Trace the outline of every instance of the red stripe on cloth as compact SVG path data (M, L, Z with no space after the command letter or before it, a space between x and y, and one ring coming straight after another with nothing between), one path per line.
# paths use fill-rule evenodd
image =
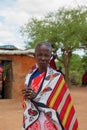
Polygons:
M35 91L33 92L38 92L39 89L43 79L45 74L45 72L42 73L38 76L33 79L31 83L31 88Z
M72 130L77 130L78 128L78 123L77 118L75 122Z
M63 97L65 92L66 92L67 88L66 89L66 85L65 83L60 93L57 98L57 100L56 100L54 105L53 108L55 111L57 109Z
M64 115L66 111L71 100L70 93L67 98L63 107L60 113L60 119L63 120Z
M70 123L72 119L75 112L73 105L72 107L68 117L67 121L65 126L66 130L70 129L69 128Z
M58 88L60 83L63 78L63 76L60 76L60 77L57 83L56 84L55 88L54 89L47 102L48 107L51 101L53 96Z

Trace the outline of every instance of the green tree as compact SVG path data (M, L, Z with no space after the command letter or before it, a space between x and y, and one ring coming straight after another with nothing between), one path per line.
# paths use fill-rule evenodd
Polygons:
M70 78L71 84L77 85L75 84L81 84L81 79L83 71L82 62L82 57L77 54L73 54L72 56L70 70Z
M87 70L87 52L86 55L83 56L81 62L82 62L82 66L84 70Z
M70 81L71 85L81 85L81 80L83 72L84 72L83 62L82 61L83 57L82 57L77 54L72 54L71 63L69 73L70 73L69 76ZM62 68L62 72L65 73L64 70L63 66L62 66L61 62L57 61L56 62L56 63L58 67L61 66ZM86 66L87 64L85 63L84 63ZM85 60L83 61L85 62ZM60 56L60 58L61 58L61 57Z
M72 55L72 52L76 50L75 49L81 48L84 46L86 46L87 32L84 37L84 32L86 32L87 30L87 9L85 8L80 8L76 9L66 10L63 8L54 13L50 12L52 13L46 14L48 15L43 17L45 18L38 20L37 18L33 18L21 29L23 34L27 35L28 40L27 42L27 46L35 48L34 47L37 42L43 41L47 41L51 43L53 48L53 51L57 53L57 52L60 48L62 58L61 60L58 56L58 59L63 65L65 69L65 78L68 84L69 84L69 73L70 63Z

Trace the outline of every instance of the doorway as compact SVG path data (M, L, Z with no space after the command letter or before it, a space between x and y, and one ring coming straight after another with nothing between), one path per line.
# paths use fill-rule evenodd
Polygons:
M3 69L3 73L2 84L2 99L10 99L11 97L12 83L12 75L13 77L12 70L12 60L6 59L7 60L2 60Z

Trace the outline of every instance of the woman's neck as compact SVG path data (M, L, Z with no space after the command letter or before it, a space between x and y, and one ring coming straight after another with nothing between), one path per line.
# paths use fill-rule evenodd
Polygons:
M47 71L47 67L46 69L44 68L38 68L38 70L41 74L42 73Z

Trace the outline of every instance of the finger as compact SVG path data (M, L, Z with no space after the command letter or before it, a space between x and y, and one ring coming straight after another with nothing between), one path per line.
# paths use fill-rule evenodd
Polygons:
M26 92L24 91L22 93L24 96Z
M30 88L28 88L27 91L34 91L34 89Z
M24 89L20 92L25 92L27 90Z
M28 100L32 98L28 95L29 96L24 96L25 100L28 99Z

